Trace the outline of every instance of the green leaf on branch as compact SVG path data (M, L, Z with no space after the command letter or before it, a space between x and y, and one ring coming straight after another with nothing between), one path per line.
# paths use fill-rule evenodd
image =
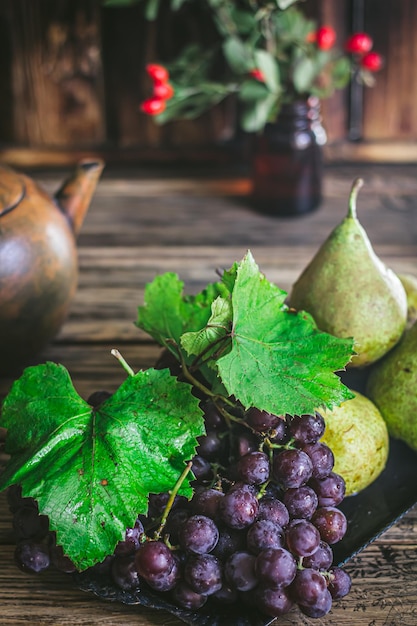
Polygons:
M23 496L37 499L40 513L49 516L51 529L56 531L58 543L63 546L64 551L80 570L90 567L112 553L118 541L123 539L126 528L133 525L138 514L147 512L149 494L171 490L185 468L185 463L194 456L198 437L204 433L204 423L198 399L193 396L189 385L178 381L165 370L148 370L129 377L110 398L95 409L77 395L66 368L52 363L26 369L21 378L16 381L4 402L0 425L8 429L6 449L11 458L0 478L1 490L13 484L21 484ZM193 495L189 482L185 481L178 492L188 497Z
M230 299L219 297L212 303L212 313L205 327L198 331L184 333L181 338L181 343L183 347L189 355L199 355L204 353L206 357L218 348L220 342L230 331L232 316L232 309Z
M353 340L336 338L318 330L311 317L302 312L298 313L288 309L284 304L286 293L268 281L260 272L252 256L249 252L239 266L232 296L233 317L232 338L232 350L217 361L219 374L228 393L234 396L246 407L254 406L275 414L297 414L310 413L323 406L330 407L354 396L333 372L344 369L353 354Z
M270 93L264 100L257 100L250 102L245 102L243 111L241 117L242 128L247 132L256 132L262 129L269 120L273 111L274 111L277 105L277 98L274 94Z
M172 345L172 341L179 347L181 335L186 332L198 331L205 327L211 315L211 305L218 296L228 297L229 293L226 287L220 283L209 284L206 289L194 296L183 295L184 284L175 273L166 273L155 278L153 282L148 284L145 289L145 305L138 307L138 318L136 324L155 339L159 344L167 348L177 356L176 350Z
M262 71L265 79L265 83L270 90L272 92L277 95L281 91L279 67L277 61L272 54L262 49L257 49L255 52L256 67Z
M242 82L239 92L239 98L241 101L250 102L248 103L258 100L262 100L267 97L269 93L268 89L265 84L255 79L250 78Z
M293 76L294 87L297 92L301 94L308 93L318 73L317 64L310 58L304 57L297 62L294 69Z
M242 74L246 73L253 68L253 58L245 44L237 37L231 36L226 38L223 44L223 52L227 62L231 69L238 74Z

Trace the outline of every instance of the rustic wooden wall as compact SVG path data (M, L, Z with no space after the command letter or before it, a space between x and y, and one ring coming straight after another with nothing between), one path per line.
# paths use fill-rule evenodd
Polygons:
M101 54L99 7L96 0L18 0L5 3L6 17L10 26L11 64L13 107L12 125L14 142L21 145L38 146L42 145L66 147L96 145L105 140L105 126L103 92L103 74Z
M377 49L381 51L385 58L385 66L382 72L378 74L378 89L367 89L364 101L363 137L370 140L392 139L390 138L414 140L417 138L417 6L416 0L365 0L365 27L372 31Z
M122 8L103 7L100 0L0 0L0 157L11 158L13 148L19 147L27 156L39 150L45 154L85 149L106 150L114 154L156 158L171 158L173 151L189 147L203 154L206 146L215 146L231 138L235 128L235 109L233 101L225 103L195 121L177 122L160 127L139 111L139 103L148 95L150 86L144 70L145 64L152 60L169 61L186 41L210 41L213 36L201 2L191 3L186 10L174 15L166 7L156 23L145 22L140 5ZM417 29L417 3L412 0L307 0L304 9L323 23L335 25L341 43L351 28L353 7L360 7L364 27L374 36L376 49L385 55L385 68L378 75L376 88L363 91L363 116L361 120L360 138L366 142L413 142L417 137L417 109L414 105L417 90L415 33ZM349 142L350 106L349 90L344 90L323 103L323 116L330 144L346 146Z

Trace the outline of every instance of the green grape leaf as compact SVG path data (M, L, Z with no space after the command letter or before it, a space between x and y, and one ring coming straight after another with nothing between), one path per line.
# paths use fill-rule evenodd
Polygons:
M181 338L181 345L186 351L188 355L199 355L204 353L206 356L216 350L220 341L223 339L230 330L232 319L232 309L230 299L219 297L212 303L212 313L205 327L198 331L184 333Z
M147 370L128 377L111 397L94 409L78 395L65 368L52 362L26 369L20 379L15 382L4 402L0 425L7 428L6 451L12 456L0 478L0 489L21 483L23 496L37 499L40 512L49 516L51 529L56 531L58 542L80 571L90 567L112 553L118 541L123 539L126 528L133 525L138 514L147 512L149 494L167 491L174 487L185 467L185 463L194 456L198 436L204 434L204 423L198 399L192 395L190 385L179 382L165 370ZM187 478L178 492L189 498L193 493Z
M179 345L181 336L184 332L197 331L205 327L211 314L211 305L217 296L228 296L227 287L218 282L208 285L206 289L195 296L187 296L183 294L184 283L180 281L177 275L172 273L166 273L155 278L153 282L147 285L145 291L145 305L138 307L138 318L136 324L155 339L159 343L175 354L176 352L172 345L172 341Z
M294 414L312 413L316 409L326 406L330 407L352 397L352 393L341 383L339 378L334 372L343 369L353 354L353 340L337 338L318 330L311 316L295 312L284 305L285 293L269 282L259 270L249 251L239 266L232 296L233 317L232 336L232 350L217 361L220 376L229 394L235 396L246 408L252 406L280 415L285 413Z

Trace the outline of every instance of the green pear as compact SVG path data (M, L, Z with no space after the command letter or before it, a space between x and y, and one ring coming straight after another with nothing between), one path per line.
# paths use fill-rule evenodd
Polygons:
M417 276L410 274L398 274L401 281L406 292L407 300L407 328L411 327L417 319Z
M375 405L366 397L355 391L355 397L330 410L322 411L326 425L326 429L321 441L326 444L332 449L335 459L334 471L344 478L346 485L346 495L352 495L361 491L368 486L378 477L385 467L389 451L389 438L386 423Z
M367 383L366 394L377 406L386 422L390 434L394 437L402 440L415 450L417 450L417 322L405 332L401 340L393 350L371 368Z
M357 219L356 210L356 198L363 181L360 177L354 181L350 196L348 214L331 233L293 286L288 302L290 306L298 310L304 310L311 314L320 329L341 338L354 337L356 354L348 366L355 367L364 367L378 360L398 342L406 326L407 312L407 300L405 290L398 276L381 261L374 251L365 230Z

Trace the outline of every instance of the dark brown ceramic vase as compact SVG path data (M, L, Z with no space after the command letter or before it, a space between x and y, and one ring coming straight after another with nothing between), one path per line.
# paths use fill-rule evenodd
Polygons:
M276 216L294 216L309 213L318 207L322 198L322 189L323 165L322 148L326 141L326 135L321 123L319 102L317 98L310 98L283 105L275 122L267 124L263 132L255 139L252 160L252 205L258 211Z
M66 316L77 285L78 265L76 238L104 165L101 161L82 161L53 198L30 178L7 167L0 165L0 373L4 375L16 372L34 358L57 333Z

